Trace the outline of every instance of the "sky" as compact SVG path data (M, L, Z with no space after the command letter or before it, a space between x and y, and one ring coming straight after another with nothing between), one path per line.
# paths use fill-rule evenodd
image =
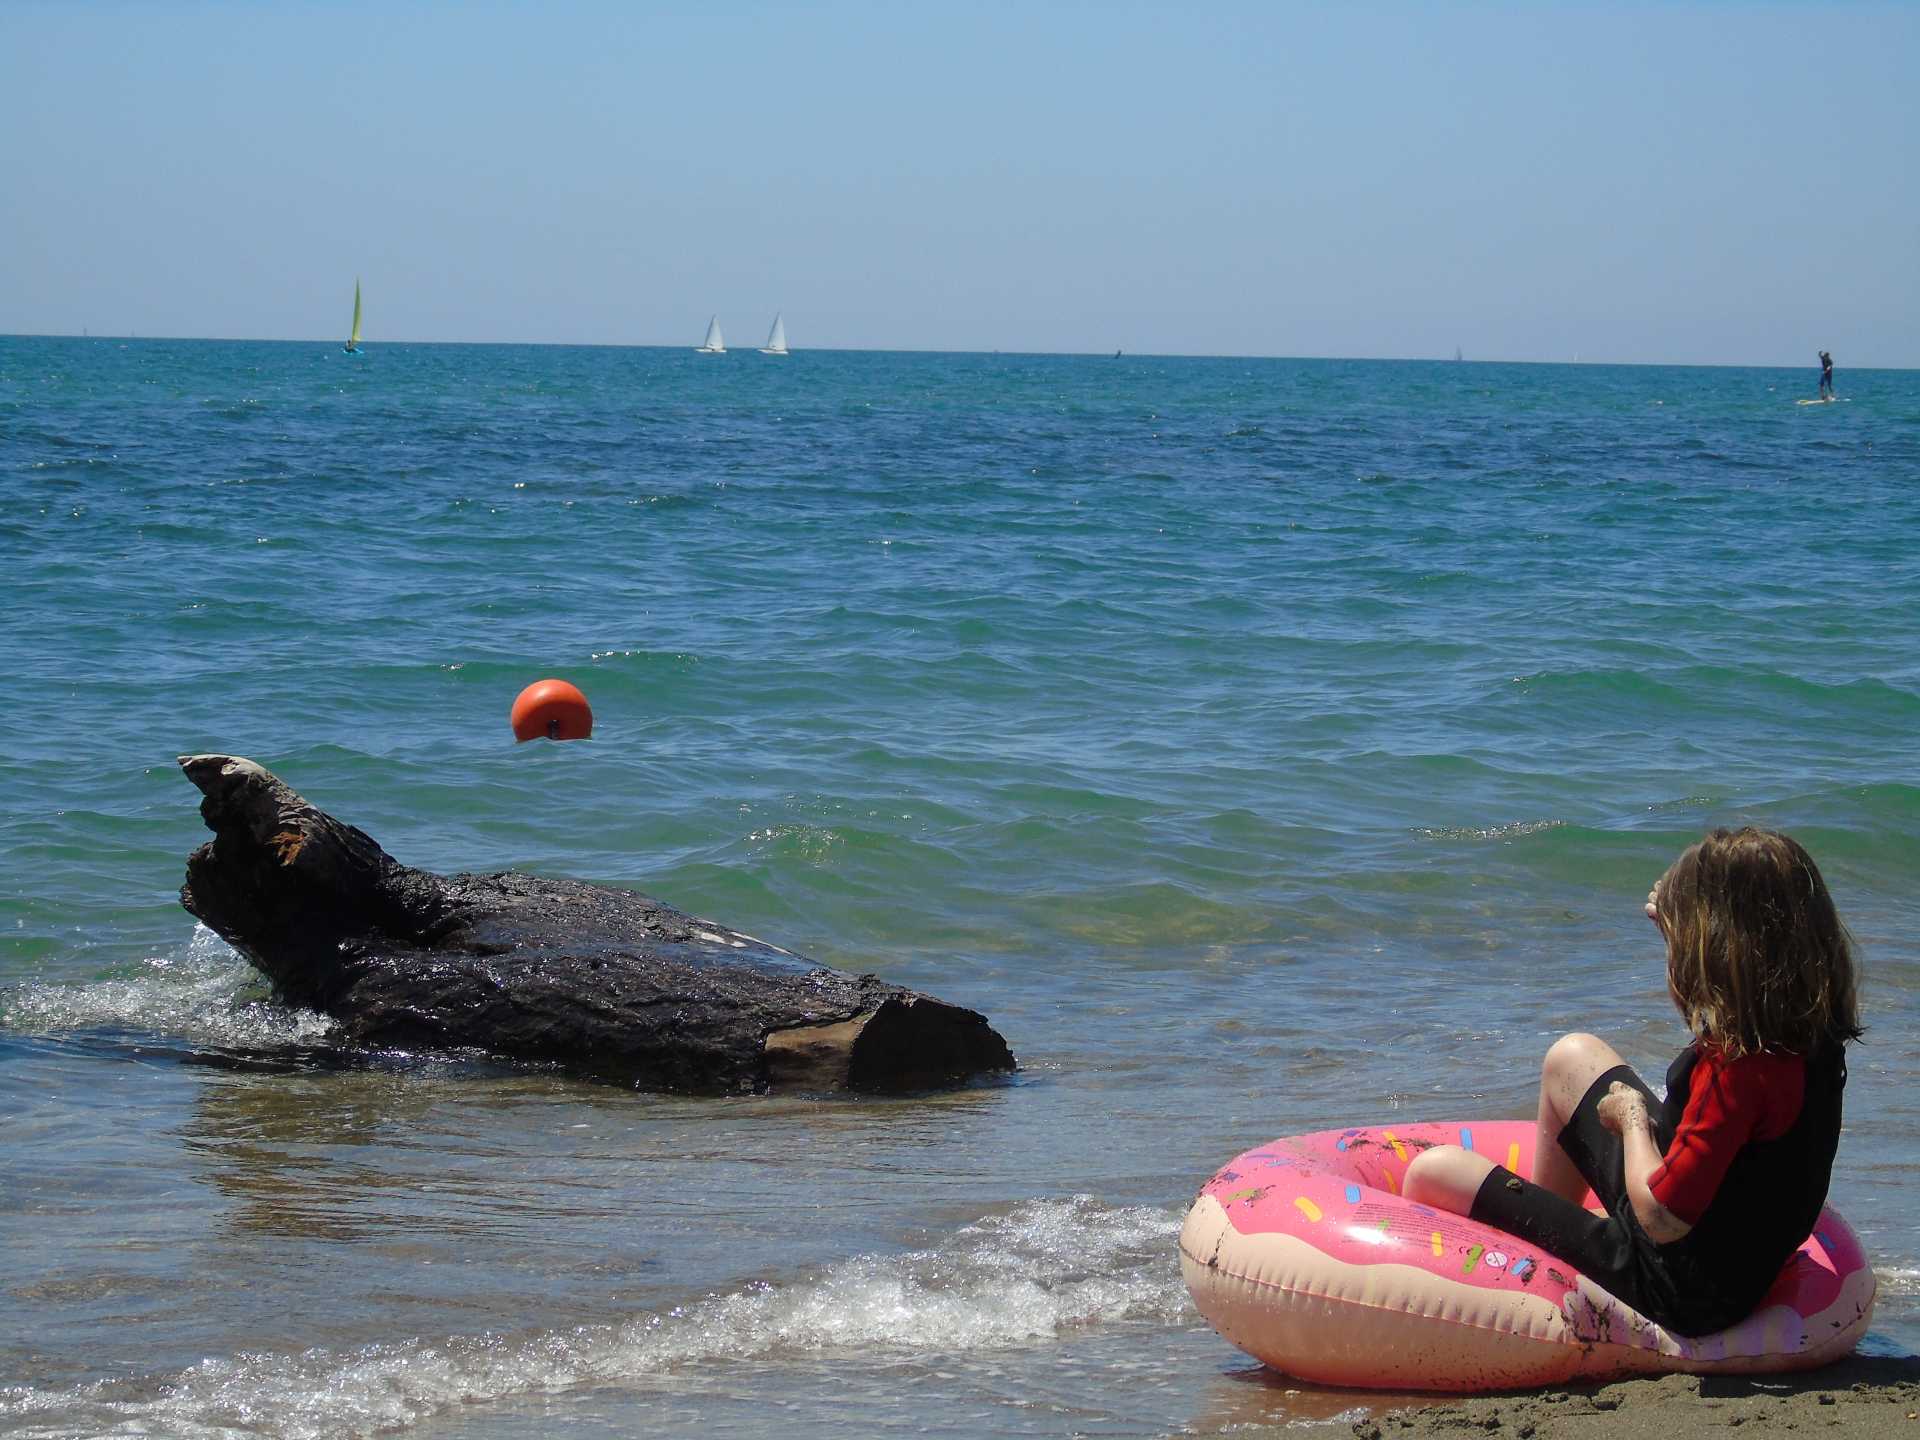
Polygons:
M732 345L760 344L777 310L795 347L1373 357L1805 365L1827 347L1840 367L1920 366L1920 4L1188 3L734 3L201 3L0 1L0 332L339 339L363 283L366 339L696 345L716 312Z

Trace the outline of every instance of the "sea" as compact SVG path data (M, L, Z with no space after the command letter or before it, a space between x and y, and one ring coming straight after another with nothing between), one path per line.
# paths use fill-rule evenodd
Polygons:
M0 1433L19 1436L408 1437L1221 1435L1291 1427L1334 1434L1399 1397L1320 1391L1261 1369L1208 1328L1185 1294L1174 1243L1186 1204L1217 1166L1276 1135L1392 1120L1530 1116L1540 1054L1564 1030L1598 1031L1656 1080L1684 1041L1642 899L1671 859L1716 824L1784 827L1813 852L1860 947L1865 1009L1831 1195L1871 1252L1881 1288L1868 1349L1910 1355L1920 1327L1920 372L1841 370L1838 403L1813 406L1815 370L799 351L786 358L654 348L168 341L0 338ZM816 959L978 1009L1009 1039L1018 1074L946 1093L881 1097L651 1094L477 1055L357 1051L295 1009L177 904L185 857L208 837L177 754L247 755L408 864L446 871L522 870L632 888ZM553 676L580 686L596 716L590 741L514 743L507 713L523 686Z

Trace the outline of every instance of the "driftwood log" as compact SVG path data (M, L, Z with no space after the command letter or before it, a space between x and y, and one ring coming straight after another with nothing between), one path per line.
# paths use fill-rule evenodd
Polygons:
M559 1063L584 1075L652 1088L699 1092L927 1088L1015 1067L1007 1045L980 1014L881 981L825 967L720 925L692 917L631 891L513 872L444 875L398 864L367 835L314 807L266 769L245 758L198 754L178 762L204 796L200 813L215 837L190 855L180 901L271 979L281 1000L335 1017L350 1044L403 1049L476 1049L498 1057Z

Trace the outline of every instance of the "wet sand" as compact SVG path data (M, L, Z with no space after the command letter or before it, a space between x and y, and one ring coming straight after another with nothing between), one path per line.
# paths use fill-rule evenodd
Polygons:
M1818 1371L1797 1375L1742 1378L1673 1375L1518 1394L1467 1398L1396 1410L1354 1422L1353 1433L1364 1440L1475 1432L1533 1440L1674 1440L1736 1430L1740 1437L1804 1432L1826 1437L1920 1440L1920 1358L1855 1357Z

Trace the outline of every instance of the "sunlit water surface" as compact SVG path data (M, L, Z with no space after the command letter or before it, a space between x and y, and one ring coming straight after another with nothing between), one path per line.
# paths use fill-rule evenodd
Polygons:
M1305 1391L1251 1366L1196 1317L1172 1243L1187 1199L1221 1161L1273 1135L1367 1120L1529 1114L1538 1053L1564 1028L1596 1028L1656 1074L1681 1042L1640 898L1674 853L1715 822L1789 827L1819 858L1865 955L1871 1035L1856 1052L1833 1198L1864 1235L1882 1279L1875 1348L1919 1344L1920 772L1920 377L1843 375L1844 404L1801 408L1811 377L1786 371L1042 357L420 347L0 340L0 1083L0 1433L577 1438L642 1433L1215 1434L1253 1423L1340 1422L1370 1399ZM1021 1057L1013 1082L914 1099L662 1098L454 1056L342 1055L323 1018L278 1009L244 963L176 906L183 857L205 837L176 752L249 754L408 862L446 870L515 867L633 887L844 968L873 971L988 1013ZM599 719L589 744L513 746L504 717L520 686L551 673L582 685Z

